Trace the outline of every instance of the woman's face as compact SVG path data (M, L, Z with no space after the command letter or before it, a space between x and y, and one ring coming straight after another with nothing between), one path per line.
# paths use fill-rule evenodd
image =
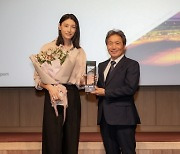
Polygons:
M61 31L62 36L64 40L71 40L74 35L76 31L76 26L75 22L71 19L68 19L64 21L60 24L62 25L59 25L59 28Z

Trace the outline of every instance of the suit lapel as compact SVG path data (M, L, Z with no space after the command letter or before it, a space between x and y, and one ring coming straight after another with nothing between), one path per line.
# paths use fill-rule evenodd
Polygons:
M101 74L100 78L99 78L101 83L103 87L105 87L104 74L104 72L110 60L111 59L108 60L104 63L102 65L100 70L101 70L100 76Z
M124 67L122 66L126 63L124 63L126 59L125 55L117 64L113 71L112 70L111 77L110 75L107 81L106 80L106 85L108 85L110 81L111 81L118 71L120 69L122 68L120 67Z

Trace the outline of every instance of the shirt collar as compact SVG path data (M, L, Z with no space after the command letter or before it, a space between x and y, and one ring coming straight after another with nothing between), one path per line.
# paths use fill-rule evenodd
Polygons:
M123 58L124 54L121 55L121 56L114 60L110 59L110 63L112 61L114 61L117 63L115 65Z
M60 48L65 50L64 47L64 45L60 44L59 46ZM74 49L74 47L72 43L71 46L69 50L70 51Z

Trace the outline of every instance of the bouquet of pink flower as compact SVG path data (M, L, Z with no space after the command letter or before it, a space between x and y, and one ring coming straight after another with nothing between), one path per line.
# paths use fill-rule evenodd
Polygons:
M42 64L46 62L49 64L52 64L53 61L58 59L61 65L63 64L68 54L68 52L64 52L59 48L54 48L56 49L50 48L45 52L41 51L40 53L36 55L36 57L39 63Z
M56 74L60 71L61 67L68 55L68 52L64 52L59 48L50 48L46 51L42 51L38 54L34 55L31 55L30 58L33 64L36 71L40 77L42 83L43 82L45 84L51 84L56 85L59 91L59 98L61 98L60 100L52 101L51 102L53 107L54 107L56 115L58 116L57 105L63 105L65 110L67 106L67 92L66 87L65 87L59 83L60 82L56 80ZM50 99L53 100L53 98Z

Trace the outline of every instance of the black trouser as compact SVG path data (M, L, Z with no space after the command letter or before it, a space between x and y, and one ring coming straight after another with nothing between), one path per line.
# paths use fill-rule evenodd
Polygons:
M63 106L57 106L59 115L57 118L54 111L54 109L51 105L49 93L48 91L45 91L45 95L44 112L43 121L42 150L42 154L78 154L78 146L79 142L80 126L81 106L79 91L75 85L65 85L67 89L68 107L66 110L66 116L64 124L63 125L64 114L64 110Z
M100 124L100 128L103 141L106 153L107 154L135 154L136 143L135 138L135 133L136 125L111 125L107 124L105 120L104 115L102 115L101 123Z

